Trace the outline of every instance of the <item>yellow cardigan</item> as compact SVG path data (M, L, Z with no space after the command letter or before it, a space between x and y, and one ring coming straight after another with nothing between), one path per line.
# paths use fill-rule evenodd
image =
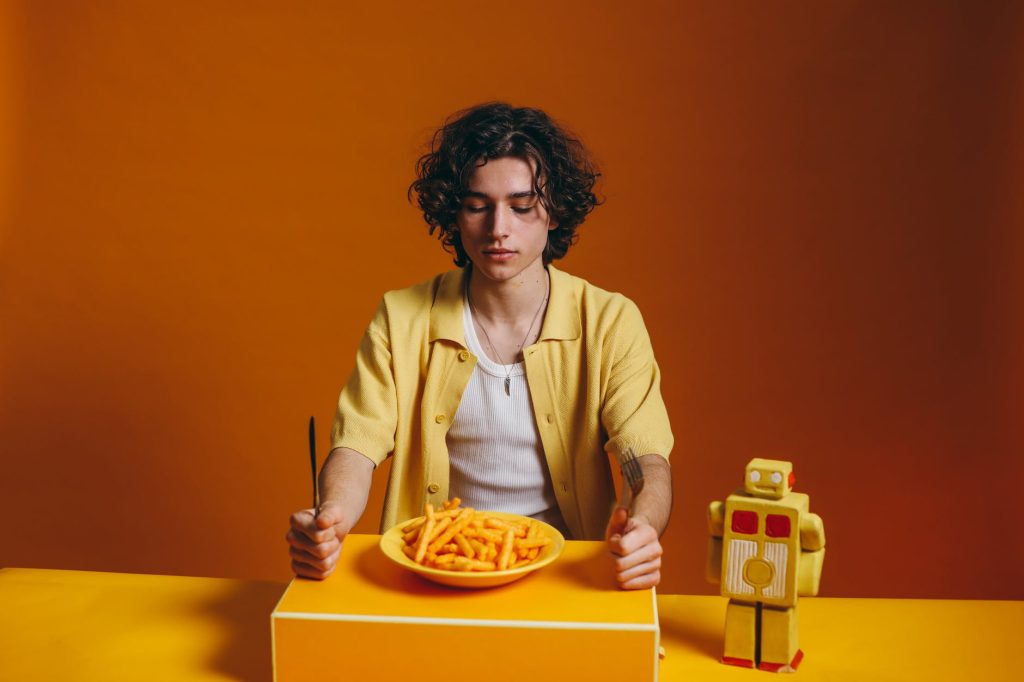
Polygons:
M574 539L601 539L616 497L606 452L616 456L629 447L637 456L654 453L668 458L673 442L667 413L660 393L660 374L639 309L626 297L597 288L586 281L550 267L550 301L538 341L524 349L526 375L537 424L560 511ZM464 270L452 270L413 287L386 293L359 346L354 370L340 395L332 435L332 447L349 447L379 464L389 455L393 456L380 531L422 513L424 503L441 504L448 498L449 465L446 434L477 360L466 346L463 323Z

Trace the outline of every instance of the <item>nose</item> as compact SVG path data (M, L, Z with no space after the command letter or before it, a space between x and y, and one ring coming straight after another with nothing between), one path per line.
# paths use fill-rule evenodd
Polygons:
M494 239L501 240L509 235L511 221L507 209L497 206L491 213L491 218L490 231Z

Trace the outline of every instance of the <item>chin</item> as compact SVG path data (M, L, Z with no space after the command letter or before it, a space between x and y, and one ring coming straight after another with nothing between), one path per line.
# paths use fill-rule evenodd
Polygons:
M481 264L473 263L473 270L486 278L486 279L499 282L507 281L514 278L522 272L522 268L518 268L503 264L499 265L491 264Z

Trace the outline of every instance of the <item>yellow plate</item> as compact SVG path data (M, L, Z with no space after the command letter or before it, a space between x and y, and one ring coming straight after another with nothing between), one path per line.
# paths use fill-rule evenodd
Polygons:
M475 572L442 570L424 566L416 563L402 552L403 541L401 528L416 520L411 519L394 526L383 534L380 540L380 548L387 557L399 565L437 583L460 588L487 588L506 584L516 580L555 561L563 550L565 540L561 533L551 525L526 517L506 512L486 512L497 519L521 522L531 520L538 525L540 531L544 536L552 539L552 543L543 548L535 561L527 565L502 571L485 571Z

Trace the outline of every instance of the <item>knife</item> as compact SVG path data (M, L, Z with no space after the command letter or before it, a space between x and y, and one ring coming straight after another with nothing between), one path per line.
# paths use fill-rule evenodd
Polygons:
M314 518L318 517L320 502L318 479L317 461L315 445L316 440L315 433L315 418L311 416L309 422L309 429L308 433L309 439L309 449L311 465L313 485L313 502Z

